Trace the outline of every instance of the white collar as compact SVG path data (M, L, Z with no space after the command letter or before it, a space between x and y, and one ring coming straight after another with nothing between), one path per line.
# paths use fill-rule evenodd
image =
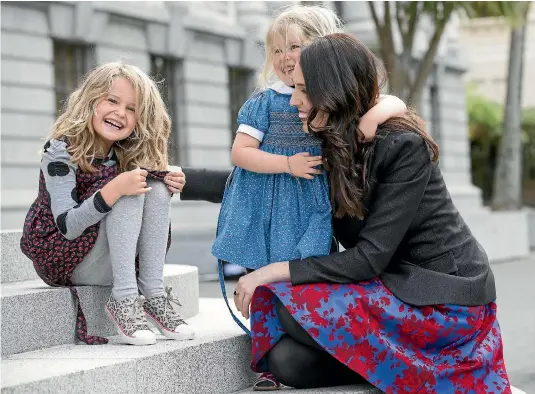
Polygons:
M271 89L281 94L285 94L289 95L293 94L294 88L291 87L286 85L281 81L279 81L270 86L270 90Z

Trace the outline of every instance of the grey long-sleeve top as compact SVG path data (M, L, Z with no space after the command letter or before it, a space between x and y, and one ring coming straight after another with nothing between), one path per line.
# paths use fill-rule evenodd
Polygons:
M72 240L78 237L89 227L100 221L111 209L104 200L99 190L83 202L79 204L76 188L76 177L77 165L72 162L71 157L67 150L66 142L58 140L51 140L45 145L41 165L41 169L45 178L46 188L50 196L52 214L58 228L65 238ZM109 166L116 164L112 151L103 164Z

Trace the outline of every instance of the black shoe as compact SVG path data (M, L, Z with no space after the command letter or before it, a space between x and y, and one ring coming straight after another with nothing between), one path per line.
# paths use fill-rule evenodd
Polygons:
M260 374L257 378L253 387L253 391L269 391L280 390L282 387L281 383L279 383L271 373L267 372Z

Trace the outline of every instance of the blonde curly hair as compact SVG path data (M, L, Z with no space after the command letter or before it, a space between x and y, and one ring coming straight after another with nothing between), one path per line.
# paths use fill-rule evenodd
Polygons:
M275 48L275 37L278 35L286 39L289 31L295 32L304 46L316 39L330 34L343 33L343 23L335 12L329 8L319 5L312 6L296 5L291 5L280 8L266 35L265 44L265 61L259 79L259 88L266 88L270 86L278 80L273 65L273 55Z
M92 120L96 107L100 101L110 90L114 79L122 77L131 82L136 93L136 121L134 131L130 137L114 144L114 149L118 159L118 165L121 172L133 169L138 166L152 170L168 170L168 141L171 130L171 121L162 98L154 81L138 67L120 62L110 62L97 67L90 71L80 83L75 91L71 93L65 105L63 114L58 117L47 140L67 137L69 144L68 151L73 161L82 171L92 172L96 170L91 164L92 158L95 157L98 136L92 126Z

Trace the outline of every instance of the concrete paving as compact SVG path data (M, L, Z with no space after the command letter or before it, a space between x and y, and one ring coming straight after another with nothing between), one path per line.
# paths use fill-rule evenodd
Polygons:
M535 293L535 253L528 258L521 260L493 264L492 268L496 279L497 291L498 316L504 344L504 356L511 383L516 387L523 390L529 394L535 394Z

